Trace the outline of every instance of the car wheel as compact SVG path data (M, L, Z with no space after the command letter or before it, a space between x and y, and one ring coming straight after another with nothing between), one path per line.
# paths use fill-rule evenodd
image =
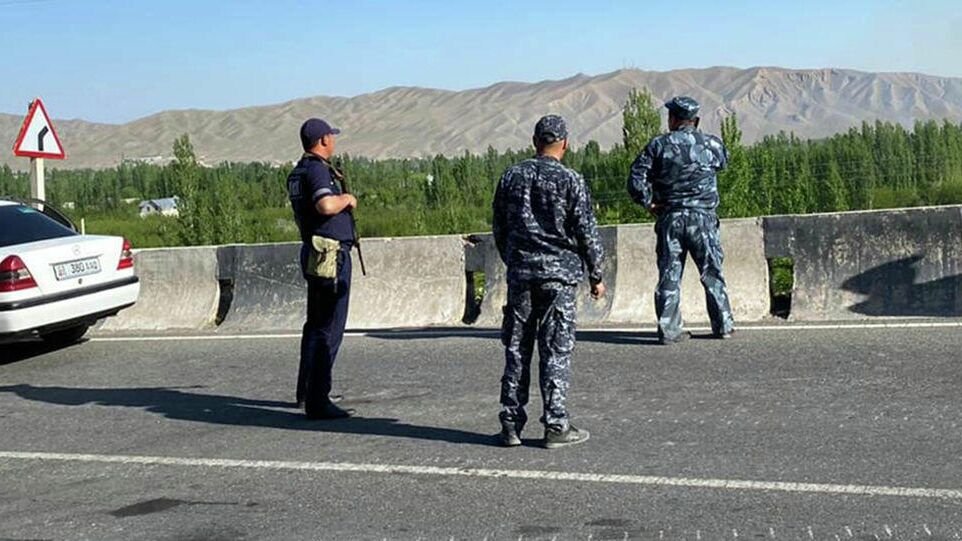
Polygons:
M83 324L80 325L42 335L42 339L48 343L62 345L67 345L72 344L80 340L86 333L89 327L88 325Z

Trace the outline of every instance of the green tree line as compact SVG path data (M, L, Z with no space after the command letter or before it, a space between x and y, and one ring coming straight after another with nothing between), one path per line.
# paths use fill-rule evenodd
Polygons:
M730 217L890 208L935 204L962 203L962 125L949 122L916 122L911 130L888 122L867 123L823 140L802 140L787 132L767 137L751 145L744 145L736 116L725 118L720 133L731 153L730 167L720 175L721 216ZM286 177L293 165L277 166L261 163L227 163L205 168L198 163L187 135L174 141L174 160L166 165L127 163L103 170L50 170L47 175L47 198L77 221L85 219L87 232L126 235L138 247L287 241L298 239L287 201ZM342 164L361 203L356 216L362 236L397 236L477 232L489 229L494 187L505 167L534 153L531 148L500 152L490 147L485 153L413 159L374 160L344 155ZM584 175L591 188L601 224L632 223L651 219L629 199L625 187L629 165L646 140L662 130L660 117L648 91L632 92L624 109L624 142L604 151L595 140L566 154L565 163ZM139 217L137 205L140 200L178 196L180 217ZM27 196L29 189L28 175L5 166L0 167L0 194Z

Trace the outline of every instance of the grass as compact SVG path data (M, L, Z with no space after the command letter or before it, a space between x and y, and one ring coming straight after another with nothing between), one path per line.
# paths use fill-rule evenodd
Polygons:
M775 258L771 260L770 270L771 268L771 289L773 297L789 297L792 293L794 282L794 261L790 258Z

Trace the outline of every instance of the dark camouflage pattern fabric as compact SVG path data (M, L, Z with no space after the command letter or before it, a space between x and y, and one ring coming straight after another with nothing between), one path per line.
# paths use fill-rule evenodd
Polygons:
M508 303L504 310L502 338L506 353L506 362L501 384L501 411L499 417L503 426L514 428L520 433L527 421L526 406L528 402L532 359L536 342L538 347L540 388L543 404L542 422L547 428L565 432L569 427L569 418L566 406L566 399L571 373L571 357L575 342L576 318L576 286L555 281L544 282L509 282Z
M706 292L707 306L715 334L729 333L733 328L733 316L722 272L723 254L719 236L719 222L716 212L719 202L716 173L727 166L728 154L720 138L700 132L694 125L687 125L669 133L655 137L633 163L628 181L628 191L636 202L648 208L654 208L659 215L656 225L659 282L654 296L660 336L672 341L684 333L680 306L681 282L687 256L691 255L698 269ZM694 105L683 103L677 106L694 107L697 114L697 101Z
M690 120L696 118L700 109L699 103L691 97L685 96L677 96L664 104L671 114L680 119L685 120Z
M665 210L691 209L713 211L718 207L719 201L716 173L724 169L728 162L728 152L719 138L703 133L693 126L689 126L655 137L632 164L628 184L628 191L635 202L646 207L656 205Z
M718 217L713 214L694 210L678 210L667 212L658 217L655 228L657 239L657 261L659 273L659 282L654 295L659 337L671 340L677 339L684 331L680 307L681 283L687 257L690 254L699 272L706 294L707 310L710 318L713 333L719 335L733 331L734 320L722 270L724 255L720 241Z
M547 115L538 120L534 130L534 137L539 141L545 144L549 144L568 138L568 133L566 123L562 117L558 115Z
M590 281L599 282L602 278L601 262L604 255L588 187L581 176L552 157L539 156L523 161L507 169L497 187L493 205L493 236L502 259L508 268L507 277L509 282L556 281L568 284L576 284L583 280L586 268Z

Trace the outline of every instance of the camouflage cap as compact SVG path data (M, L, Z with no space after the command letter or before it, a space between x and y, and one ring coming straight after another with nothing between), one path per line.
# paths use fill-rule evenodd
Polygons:
M700 107L699 103L691 97L683 96L676 96L664 104L668 111L677 118L683 120L690 120L697 117Z
M537 140L545 144L549 144L568 138L568 133L565 121L560 115L547 115L540 118L535 127L534 136Z

